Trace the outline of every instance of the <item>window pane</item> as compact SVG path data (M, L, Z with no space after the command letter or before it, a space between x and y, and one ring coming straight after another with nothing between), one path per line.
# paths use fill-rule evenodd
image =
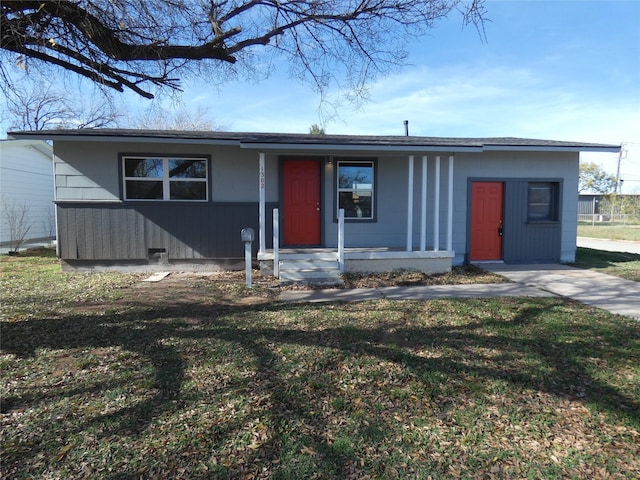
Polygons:
M529 187L529 202L533 204L540 203L545 203L547 204L551 202L551 186L543 187L539 187Z
M126 199L163 199L163 189L161 181L144 181L126 180Z
M529 220L536 220L540 221L545 220L551 220L550 209L550 204L530 204L529 209Z
M178 182L170 182L170 199L175 200L206 200L206 182L200 181L180 181Z
M206 160L198 159L193 160L183 159L169 159L169 176L173 178L206 178Z
M339 197L339 208L344 209L345 218L372 218L372 198L371 191L366 192L362 191L360 192L339 192L338 199Z
M532 183L528 186L528 220L533 221L552 221L557 219L556 204L557 184L553 183L542 182Z
M125 177L132 177L162 178L163 174L162 159L151 158L141 159L127 158L125 161Z
M362 164L357 164L339 163L338 182L339 189L366 189L371 190L373 182L373 167L370 163Z

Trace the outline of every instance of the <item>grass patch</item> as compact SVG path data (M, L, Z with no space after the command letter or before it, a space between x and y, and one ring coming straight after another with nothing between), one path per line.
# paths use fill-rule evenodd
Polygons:
M142 275L110 273L62 273L54 249L35 249L20 252L19 256L0 256L0 289L2 293L2 309L0 313L0 320L16 320L69 314L78 304L93 305L99 309L101 305L122 297L122 290L141 280Z
M572 265L580 268L589 269L600 272L639 282L640 282L640 255L631 253L605 251L578 247L576 253L576 261Z
M503 277L486 271L472 265L466 266L457 266L452 268L451 272L438 274L426 274L418 271L402 270L398 270L375 274L343 273L344 288L376 288L388 286L421 286L444 285L472 284L485 283L503 283L508 281Z
M365 303L316 305L284 304L275 301L267 288L250 292L212 276L181 277L151 285L139 283L133 274L68 275L54 271L55 260L18 258L2 263L2 351L0 357L2 407L0 437L2 448L1 478L398 478L637 478L640 474L640 331L637 322L558 298L467 299L418 302L383 300ZM39 294L51 304L39 305Z
M578 224L578 236L585 237L615 240L640 242L640 225L628 225L624 226L620 225L592 225Z

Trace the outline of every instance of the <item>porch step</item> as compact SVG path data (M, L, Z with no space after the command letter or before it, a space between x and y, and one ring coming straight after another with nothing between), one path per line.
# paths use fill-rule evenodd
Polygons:
M320 259L306 257L302 259L297 259L287 258L280 261L279 268L279 279L281 283L329 284L336 285L341 283L338 262L334 259L318 258Z

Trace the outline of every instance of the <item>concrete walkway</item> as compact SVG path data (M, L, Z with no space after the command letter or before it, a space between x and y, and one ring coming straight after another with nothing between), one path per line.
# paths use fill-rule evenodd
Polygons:
M589 305L605 309L611 312L640 319L640 283L635 282L587 270L579 269L563 265L521 265L483 264L482 268L505 277L515 283L394 287L359 289L291 290L284 290L280 296L281 301L294 302L325 302L344 301L348 302L380 299L409 300L427 300L441 298L483 298L499 296L522 297L542 297L561 296L573 299Z
M404 300L428 300L440 298L469 298L502 296L519 297L545 297L554 296L553 294L531 287L514 283L504 283L500 284L481 284L422 286L393 287L347 289L290 290L281 291L280 297L281 301L296 302L324 302L343 301L348 302L383 299Z

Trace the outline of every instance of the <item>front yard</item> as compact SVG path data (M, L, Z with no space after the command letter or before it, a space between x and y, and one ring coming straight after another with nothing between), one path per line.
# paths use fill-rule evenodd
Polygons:
M585 223L580 223L578 226L578 236L585 237L606 239L624 241L629 241L640 242L640 225L614 225L597 223L593 225Z
M623 252L613 252L577 247L576 260L572 265L579 268L590 269L598 272L616 276L630 280L640 282L640 255L638 254Z
M280 303L268 283L248 291L242 283L204 275L173 275L157 284L141 283L142 276L121 274L61 274L53 257L2 258L0 283L2 432L2 478L361 478L638 478L640 474L640 330L639 323L562 299L495 299L416 302L387 300L353 304L303 305Z

